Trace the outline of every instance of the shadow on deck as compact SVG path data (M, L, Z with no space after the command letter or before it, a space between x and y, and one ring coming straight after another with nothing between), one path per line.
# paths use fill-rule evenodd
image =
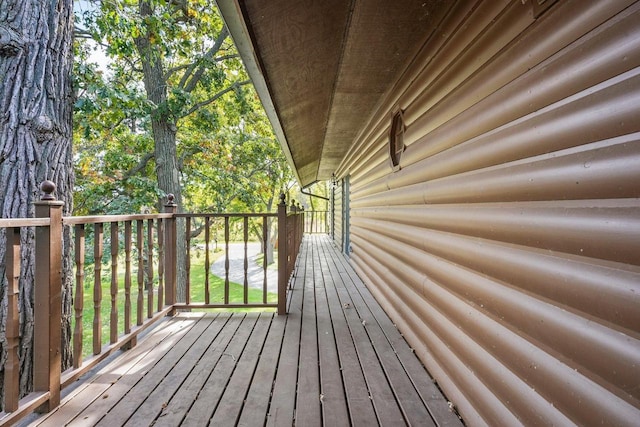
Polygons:
M183 313L162 322L134 347L86 379L63 399L59 409L22 425L39 426L147 426L316 425L337 426L388 425L453 426L461 423L450 410L446 400L387 316L376 302L344 258L325 235L305 236L288 302L289 314L281 317L271 313Z

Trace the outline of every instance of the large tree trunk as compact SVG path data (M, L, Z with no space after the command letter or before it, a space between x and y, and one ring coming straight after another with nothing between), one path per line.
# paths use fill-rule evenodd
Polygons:
M177 203L179 212L183 212L183 207L176 150L176 131L175 126L166 116L152 117L152 125L155 148L156 170L157 180L159 188L168 194L174 194L174 201ZM177 273L177 293L176 297L178 302L182 302L186 301L186 270L180 267L185 265L186 255L186 223L182 220L178 220L176 229L177 261L178 268Z
M57 184L56 198L65 202L64 214L68 215L72 209L73 172L71 151L73 98L71 82L73 21L72 0L0 0L0 195L0 211L3 218L35 216L33 202L39 199L38 186L47 178ZM20 317L20 387L23 395L32 390L34 310L33 306L34 252L34 230L26 230L21 236ZM62 292L63 314L62 337L62 370L66 369L71 362L70 325L72 305L71 243L70 230L65 230L63 245L63 266L65 273ZM7 302L4 259L6 248L4 233L0 233L0 301L0 366L4 366L6 355L6 339L5 335ZM2 385L4 372L0 372L0 386Z
M274 254L275 245L278 237L274 224L276 223L272 217L267 217L267 231L266 246L264 241L263 243L262 227L256 228L254 232L261 245L261 251L266 258L267 264L271 264L275 261ZM274 202L278 199L279 193L273 193L271 198L268 201L266 205L266 212L271 212Z
M150 32L137 37L135 42L142 61L143 77L147 98L157 107L151 116L152 130L155 147L156 173L159 188L168 194L172 194L180 212L183 208L182 195L177 158L176 143L176 125L167 108L167 82L165 78L161 53L152 45ZM177 221L177 257L178 267L177 302L186 301L186 271L179 266L185 266L186 248L186 233L184 221ZM153 11L147 1L141 0L139 4L141 19L152 15Z
M277 240L277 233L274 233L274 218L267 218L267 233L266 248L264 248L264 255L267 260L267 264L270 264L274 262L274 250L275 244ZM279 193L274 192L269 200L267 204L266 211L269 212L271 211L275 202L279 197Z

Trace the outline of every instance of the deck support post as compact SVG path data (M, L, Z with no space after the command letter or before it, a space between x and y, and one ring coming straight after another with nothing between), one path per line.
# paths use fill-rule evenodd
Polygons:
M167 203L164 206L164 212L174 214L171 218L166 219L164 233L164 262L165 284L165 305L172 306L176 303L177 289L177 235L176 222L177 204L175 203L173 194L169 194ZM175 314L175 310L172 310L167 314L171 316Z
M55 200L53 193L56 187L52 181L44 181L39 188L45 193L39 201L34 203L35 207L35 216L39 218L50 218L50 225L45 227L36 227L35 236L35 269L34 298L35 302L34 313L34 392L49 392L49 400L37 409L38 412L49 412L58 406L60 402L61 358L61 320L62 302L61 298L62 274L62 212L63 202Z
M287 283L288 279L287 274L287 261L288 257L287 238L287 208L285 200L285 196L282 192L280 195L280 202L278 205L278 303L278 315L286 314L286 299Z

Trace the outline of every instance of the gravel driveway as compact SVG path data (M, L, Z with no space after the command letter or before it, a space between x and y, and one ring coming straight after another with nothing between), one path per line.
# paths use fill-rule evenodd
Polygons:
M249 287L253 288L262 289L263 283L263 267L257 263L256 259L260 252L260 243L249 242L247 246L248 266L247 274ZM229 243L229 280L240 284L244 284L244 243ZM211 265L211 273L219 277L224 279L225 275L225 257L224 254ZM268 292L277 292L277 286L278 274L277 270L267 269L267 286Z

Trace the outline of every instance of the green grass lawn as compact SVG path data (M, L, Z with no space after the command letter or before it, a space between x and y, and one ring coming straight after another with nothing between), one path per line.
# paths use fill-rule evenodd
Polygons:
M91 356L93 349L93 330L94 312L93 289L93 278L86 278L85 283L84 295L83 328L83 357ZM109 343L110 333L111 298L111 273L109 267L105 267L102 272L102 300L100 309L101 317L101 341L103 345ZM191 303L205 302L205 275L204 260L197 257L191 257L190 287ZM118 314L118 336L124 335L124 309L125 301L124 278L124 267L119 265L119 286L116 302ZM224 279L209 273L210 300L211 304L224 303ZM136 269L132 273L131 300L131 326L135 327L137 320L137 306L138 294ZM229 302L234 303L242 303L244 299L244 290L241 284L229 282ZM262 303L262 290L249 288L248 295L249 302ZM157 267L154 273L154 285L155 289L153 299L154 313L157 308L157 290L158 282ZM272 311L274 309L248 308L246 309L220 309L217 311ZM144 290L143 319L147 317L147 292ZM268 303L275 303L277 299L277 293L267 293L267 299ZM75 319L72 315L72 334L75 326Z

